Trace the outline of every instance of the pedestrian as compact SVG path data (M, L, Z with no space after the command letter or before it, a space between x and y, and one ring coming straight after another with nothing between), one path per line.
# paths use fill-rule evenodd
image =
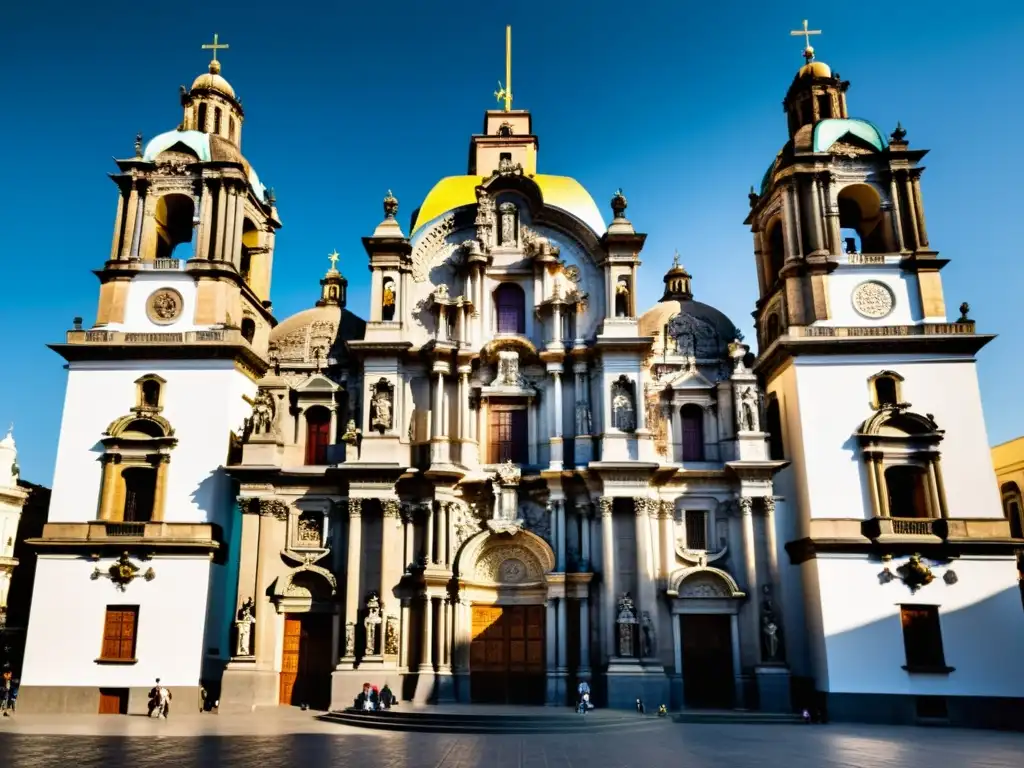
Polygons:
M172 694L167 687L161 686L159 690L160 712L163 719L168 719L170 702L172 698Z
M384 687L380 690L379 699L380 705L382 709L390 709L396 700L387 682L385 682Z
M153 717L155 712L159 718L160 713L158 710L160 702L160 678L156 678L154 687L150 691L148 695L148 713L149 717Z
M578 712L585 715L589 706L590 692L589 684L585 679L578 684L577 691L578 696L577 707Z

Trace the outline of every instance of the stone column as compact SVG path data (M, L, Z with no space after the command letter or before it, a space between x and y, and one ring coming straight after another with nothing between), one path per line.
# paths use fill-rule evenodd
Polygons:
M362 500L358 498L349 498L348 503L349 519L348 548L345 609L345 646L341 662L353 663L355 659L355 630L358 625L359 597L359 589L361 569L362 535L361 508Z
M399 666L401 670L407 671L409 667L409 647L411 635L411 629L410 620L411 612L409 602L406 598L401 601L400 626L400 651Z
M159 454L156 460L156 465L155 469L156 473L154 495L151 520L154 522L162 522L165 518L166 512L165 508L166 500L167 478L169 466L170 456L166 454Z
M670 461L682 463L683 456L682 445L682 437L681 406L673 402L669 404L670 412L670 417L669 421L671 430L670 447L671 452Z
M582 596L579 601L580 662L576 675L582 679L589 679L590 675L590 637L589 614L589 600L587 596Z
M400 503L398 499L381 499L382 513L381 551L379 593L384 609L387 608L385 601L390 601L394 584L404 569L394 569L390 558L402 551L402 546L397 540L401 526ZM381 653L383 656L384 641L387 625L387 610L382 610L382 616L384 620L380 628L380 641Z
M438 553L437 558L439 564L447 566L449 562L448 543L449 514L451 502L439 502L437 510L437 549Z
M433 508L434 502L429 502L425 507L425 562L429 565L435 562L434 551L434 519Z
M438 662L439 672L444 673L451 673L451 649L452 633L451 629L452 613L450 600L447 596L440 599L440 618L441 622L440 641L440 645L438 657Z
M656 623L657 611L655 587L656 581L651 565L651 541L649 512L651 505L651 500L644 498L634 498L635 514L635 528L637 555L636 556L637 568L638 594L635 600L637 618L641 620L644 612L649 614L652 621ZM642 657L642 644L637 650L638 657Z
M834 179L831 175L823 174L823 191L826 204L831 244L830 251L834 256L838 256L842 250L842 243L839 212L837 203L833 203L833 197Z
M564 597L558 598L557 613L558 639L558 652L557 671L563 674L567 672L568 665L567 650L567 599Z
M811 201L811 205L809 209L809 215L814 216L814 250L819 253L828 251L828 247L825 241L823 226L824 210L821 204L821 199L820 180L816 174L813 178L809 196Z
M552 398L552 415L553 421L550 446L550 453L549 460L552 467L560 470L564 459L563 454L563 398L561 370L552 370L553 381Z
M936 454L933 458L931 468L934 473L935 483L938 500L939 509L942 518L948 519L949 517L944 486L940 455Z
M470 428L471 424L471 420L469 404L469 380L470 366L460 366L458 369L459 376L458 385L458 397L459 403L458 414L459 438L463 441L467 441L471 439Z
M917 229L920 246L924 248L929 248L929 241L926 226L926 222L920 185L920 177L916 175L911 180L913 194L913 198L917 215Z
M217 210L216 221L216 229L211 229L211 243L209 251L209 258L212 260L218 260L222 258L222 254L223 232L225 228L225 220L227 208L227 191L225 181L221 180L217 186L216 199Z
M674 674L681 679L683 678L682 657L682 645L681 616L671 612L670 616L672 624L673 642Z
M660 528L662 559L662 575L667 580L675 569L674 510L674 501L662 501L660 513ZM708 549L717 548L717 545L713 545L709 534L708 539ZM709 529L713 529L713 526L709 525Z
M556 656L557 626L555 599L549 597L546 602L546 667L549 677L558 667L558 660Z
M602 536L603 615L604 623L604 637L605 651L608 657L616 655L615 637L616 569L614 554L613 521L613 497L603 497L599 501L601 514Z
M536 465L538 460L537 457L538 432L537 425L537 416L534 397L527 398L528 416L528 462L532 465Z
M118 200L113 231L112 242L109 260L112 261L119 259L121 251L121 235L122 223L125 212L125 196L122 190L119 189Z
M404 558L403 571L408 574L410 564L413 563L415 557L414 550L415 531L413 513L412 509L407 508L402 511L402 516L404 535Z
M915 251L920 247L920 243L918 229L918 215L912 183L908 174L903 177L904 194L907 204L908 218L908 231L911 236L911 249Z
M434 672L433 661L433 598L427 594L424 599L424 616L422 624L421 651L421 659L418 671L422 674L427 673L429 674Z
M140 190L138 203L134 212L135 217L133 230L131 240L130 259L136 260L140 258L140 248L144 218L145 207L148 200L148 195L142 193L144 190Z
M233 187L227 185L226 181L222 181L221 198L218 205L223 207L224 216L219 219L220 232L218 234L218 259L224 261L230 261L232 254L231 244L234 224L233 219L236 210L235 199L235 191Z
M133 179L131 185L128 198L127 209L124 214L125 222L123 237L120 241L120 259L125 260L130 259L132 252L132 246L134 242L134 234L137 224L137 212L140 206L140 193L138 187L137 181Z
M775 500L773 496L766 496L763 500L765 516L765 535L768 563L768 571L774 594L777 602L780 589L780 578L778 560L776 531L775 526ZM782 614L781 610L776 613Z
M211 259L210 247L213 206L215 202L212 189L209 180L203 178L200 202L200 223L197 235L197 249L196 258Z
M731 640L732 660L734 672L735 698L736 706L741 709L746 705L742 675L740 644L740 638L738 614L735 613L730 616L731 632Z
M593 560L591 550L590 523L589 518L589 509L582 504L578 509L580 524L580 540L581 558L587 563L586 572L593 572Z
M113 520L115 516L113 508L118 480L118 469L121 458L119 454L105 454L102 459L103 467L101 498L98 514L98 520Z
M890 195L892 204L893 218L893 226L895 233L897 246L900 252L907 250L904 237L900 200L896 183L895 174L890 174Z
M567 567L566 562L566 557L567 541L565 519L565 505L564 501L554 502L555 524L557 528L557 534L556 571L564 573Z
M744 568L747 594L752 596L756 594L757 584L755 557L755 547L752 508L752 501L750 497L742 496L738 501L741 514L742 538L744 553Z
M877 457L873 454L865 454L865 458L868 475L868 484L873 514L880 517L883 516L880 498L880 489L879 482Z
M236 208L233 220L233 226L231 248L231 260L236 267L241 273L241 261L242 237L244 230L244 207L246 194L245 191L236 192L235 198Z
M789 188L790 202L794 213L793 222L795 234L795 243L800 257L804 256L806 252L803 240L802 219L800 210L799 191L799 181L794 177Z

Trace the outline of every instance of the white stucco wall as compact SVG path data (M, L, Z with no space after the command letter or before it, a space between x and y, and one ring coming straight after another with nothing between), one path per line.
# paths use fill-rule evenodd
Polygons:
M787 455L797 463L795 494L806 516L832 518L863 518L871 515L864 469L853 433L871 413L868 378L884 369L893 370L903 376L902 395L916 413L931 414L945 434L940 446L947 503L950 517L1002 518L1002 510L990 456L975 365L971 358L936 358L922 355L895 357L882 355L875 357L796 357L791 369L771 382L769 391L781 391ZM790 405L799 402L799 413Z
M815 326L848 326L913 324L923 319L916 274L901 273L898 263L875 268L860 266L840 266L827 277L827 291L830 317L826 320L816 321ZM857 286L868 281L881 282L893 292L894 301L891 313L886 317L876 320L866 318L855 310L853 304L853 293Z
M50 523L95 520L101 485L100 439L111 422L130 411L136 403L136 379L151 372L165 379L162 414L170 423L178 440L169 462L165 517L168 522L221 522L230 499L225 482L216 479L227 456L229 431L239 428L251 409L242 396L254 397L257 385L235 369L231 361L150 361L116 363L77 363L70 366L49 515Z
M936 579L913 594L899 579L880 585L878 577L883 565L866 557L841 557L820 557L804 566L816 568L820 583L820 611L827 661L827 680L818 679L830 692L1024 697L1024 666L1018 663L1021 644L1024 640L1024 617L1013 559L962 558L932 569ZM910 674L901 668L906 662L900 615L900 604L938 605L946 665L956 668L950 675ZM943 576L951 568L958 578L955 584L944 583ZM907 558L898 558L888 565L894 572Z
M105 328L111 330L122 330L130 332L182 332L209 329L209 325L194 325L197 290L197 285L194 279L183 272L161 270L150 272L142 272L132 278L125 306L124 323L108 323ZM181 294L184 306L177 320L170 324L156 324L149 319L146 309L147 302L152 293L161 288L172 288Z
M143 570L152 566L156 577L149 582L137 577L122 594L108 578L90 579L96 566L105 571L115 560L106 558L96 562L84 558L41 556L38 561L22 677L24 686L71 686L126 687L151 685L156 676L169 686L191 686L199 683L202 658L210 564L208 557L155 558L140 564ZM105 613L107 605L139 605L136 652L137 664L96 664L102 648Z

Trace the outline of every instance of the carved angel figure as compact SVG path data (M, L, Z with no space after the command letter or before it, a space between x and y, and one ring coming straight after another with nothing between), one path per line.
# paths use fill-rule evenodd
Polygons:
M253 403L252 413L250 417L249 424L251 434L268 434L272 431L276 408L271 393L265 389L260 389Z
M758 429L757 408L757 396L752 388L747 387L741 395L741 429L747 431L755 431Z

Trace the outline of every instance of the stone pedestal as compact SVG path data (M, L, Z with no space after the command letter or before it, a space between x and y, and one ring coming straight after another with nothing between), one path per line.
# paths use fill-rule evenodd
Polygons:
M569 702L567 688L567 678L566 673L557 671L548 671L546 680L545 705L554 707L567 706Z
M608 709L635 709L637 698L643 699L647 713L654 713L660 704L670 704L669 681L662 668L642 665L638 659L626 659L612 657L606 673Z
M456 684L454 675L450 673L436 673L436 703L455 703L458 699L456 693Z
M257 706L278 706L280 680L279 673L273 670L257 669L255 659L235 659L226 665L222 678L218 712L228 714L254 711Z
M789 668L784 665L765 665L755 667L755 676L759 698L759 707L761 711L779 713L791 713L793 709L791 695L791 674Z
M593 441L593 437L589 435L579 435L574 438L573 449L574 447L574 462L577 467L584 467L592 461L594 456Z

